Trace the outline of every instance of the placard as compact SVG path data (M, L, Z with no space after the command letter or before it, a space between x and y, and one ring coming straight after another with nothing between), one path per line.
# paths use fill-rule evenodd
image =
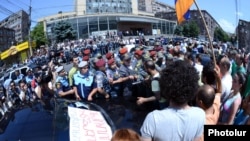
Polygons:
M70 118L70 128L69 132L70 136L70 141L110 141L112 136L112 131L110 127L100 112L71 107L68 107L68 114Z

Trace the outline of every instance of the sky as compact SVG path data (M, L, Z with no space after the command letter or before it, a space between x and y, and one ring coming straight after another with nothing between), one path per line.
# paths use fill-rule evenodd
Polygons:
M196 0L197 3L200 10L206 10L210 15L214 17L214 18L226 32L234 33L235 32L235 28L238 24L238 20L236 19L241 19L246 21L250 21L250 14L248 14L249 10L250 0ZM56 14L60 11L65 12L69 12L74 10L74 0L1 0L0 7L0 20L2 20L10 15L14 12L14 13L22 9L28 12L31 1L32 12L31 10L32 24L33 25L35 25L38 20L39 19L45 16L48 16L52 14ZM159 0L159 1L167 4L174 7L174 1L176 0ZM194 3L190 9L197 10L197 8Z

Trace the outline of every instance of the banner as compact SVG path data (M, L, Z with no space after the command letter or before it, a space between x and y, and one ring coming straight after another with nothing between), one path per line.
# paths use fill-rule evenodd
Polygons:
M71 107L68 107L68 112L70 119L70 141L110 141L112 137L112 131L110 127L100 112Z

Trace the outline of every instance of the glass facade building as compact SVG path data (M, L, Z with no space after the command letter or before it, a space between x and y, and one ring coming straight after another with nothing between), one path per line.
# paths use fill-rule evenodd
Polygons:
M151 17L139 16L135 16L129 15L125 16L109 15L97 15L93 16L88 16L63 19L72 24L73 29L77 32L77 38L86 38L91 36L106 35L108 31L109 32L111 31L116 34L121 33L125 36L134 36L138 34L139 33L137 32L145 34L143 35L164 34L172 34L174 33L174 29L176 25L176 22ZM48 36L53 36L51 30L52 32L52 29L58 21L54 21L52 22L48 22L47 25L47 30Z
M56 24L58 22L63 20L69 22L77 33L77 38L87 38L91 36L104 36L107 34L111 33L116 35L133 36L141 34L148 35L163 34L167 34L172 35L175 27L177 23L174 21L154 17L154 13L152 11L152 3L154 0L99 0L76 0L75 7L75 11L70 13L62 13L43 18L46 24L45 26L46 28L47 36L53 37L53 28Z
M131 1L133 0L87 0L86 3L86 14L106 13L132 13L132 5Z

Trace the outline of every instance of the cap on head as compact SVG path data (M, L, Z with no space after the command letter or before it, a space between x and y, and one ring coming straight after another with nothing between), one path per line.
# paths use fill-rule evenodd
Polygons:
M112 58L108 60L108 65L111 65L116 61Z
M135 53L137 55L142 56L143 52L142 50L136 50Z
M86 61L81 61L78 65L79 68L82 68L88 65L88 62Z
M97 67L104 67L105 65L105 61L102 59L101 59L97 61L96 64Z
M62 66L60 66L56 68L56 72L59 73L65 68Z
M113 54L110 52L109 51L106 55L106 59L110 59L111 58Z
M120 49L119 52L120 54L124 54L128 52L128 49L125 47L124 47Z
M156 55L156 51L151 51L150 54L151 57Z

